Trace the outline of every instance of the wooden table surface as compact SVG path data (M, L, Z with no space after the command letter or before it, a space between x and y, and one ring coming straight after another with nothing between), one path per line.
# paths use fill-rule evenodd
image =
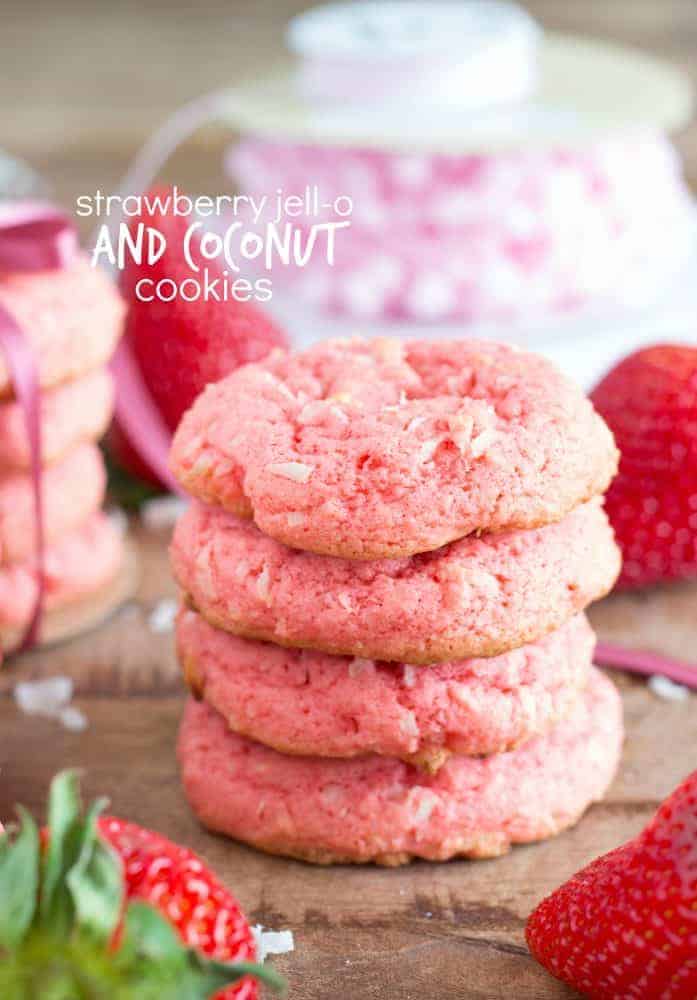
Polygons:
M159 600L175 593L165 564L166 537L137 529L143 572L139 596L98 631L58 647L23 657L0 674L0 817L7 818L16 800L39 810L51 775L67 764L85 768L87 792L110 794L115 812L155 827L201 852L236 892L251 918L275 929L290 928L295 933L296 952L277 961L298 1000L325 1000L335 997L388 1000L515 997L519 1000L572 996L535 965L524 948L523 923L536 902L580 866L638 831L659 801L696 763L697 719L693 702L660 701L640 682L622 678L628 734L621 772L606 801L594 807L576 829L546 844L519 849L497 862L418 864L400 870L317 868L268 857L204 833L191 817L179 789L174 749L183 697L169 633L154 634L148 616ZM263 0L174 3L0 0L0 145L28 159L50 179L57 195L69 206L76 194L111 190L138 146L165 115L188 98L226 84L267 62L278 50L284 18L301 4ZM549 27L579 30L641 45L696 73L697 5L693 0L534 0L529 6ZM687 658L696 656L695 590L679 588L666 594L601 605L595 617L606 634L620 640L642 642ZM17 680L62 673L76 678L79 704L91 723L84 734L68 733L55 722L26 718L15 708L11 690ZM220 155L229 136L211 128L192 140L167 169L167 177L195 190L222 190ZM691 180L697 181L697 128L689 128L679 139Z

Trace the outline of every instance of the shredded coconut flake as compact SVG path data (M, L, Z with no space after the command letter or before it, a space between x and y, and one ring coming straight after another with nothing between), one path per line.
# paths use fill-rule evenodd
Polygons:
M497 438L496 432L491 429L486 429L471 440L471 452L474 458L479 458L486 454L487 450L494 444Z
M189 475L194 478L203 476L209 472L214 466L216 464L213 456L210 452L204 452L196 458L191 468Z
M209 542L201 548L196 557L195 563L196 575L196 581L204 596L211 600L215 600L217 596L217 590L212 567L213 557L213 543Z
M84 730L88 725L86 717L77 707L71 705L74 687L72 679L63 675L36 681L20 682L14 688L15 701L20 710L26 714L55 719L68 729L76 732Z
M400 732L407 737L417 737L419 733L418 726L414 717L412 714L407 714L400 719L399 724Z
M27 714L37 714L54 715L71 701L73 694L73 682L69 677L57 676L38 681L18 683L14 689L15 700L20 709Z
M688 699L689 695L689 689L685 686L674 682L668 677L661 675L654 675L649 678L648 686L655 695L663 699L673 701L683 701Z
M373 672L375 665L373 661L369 659L359 658L354 658L348 666L349 674L353 679L367 672Z
M128 518L125 512L119 507L111 507L107 512L108 519L116 532L121 535L125 535L128 529Z
M332 805L342 798L343 791L342 786L336 783L331 783L322 787L320 793L323 802L328 805Z
M345 592L339 592L335 594L336 599L339 604L345 611L350 612L353 610L353 604L351 599L349 595Z
M165 633L173 630L179 603L174 599L168 598L159 601L150 613L148 619L148 625L151 631L155 633Z
M236 467L236 463L231 460L217 460L215 468L215 473L218 478L223 478L228 476L233 473Z
M472 703L472 693L469 687L464 684L455 684L450 687L451 695L458 703L467 708L471 707Z
M483 594L488 598L492 600L498 598L500 594L501 586L496 577L491 573L487 572L483 569L471 567L465 575L467 583Z
M257 960L262 964L268 955L281 955L295 951L293 932L289 930L276 931L265 930L261 924L251 927L254 936L257 950Z
M460 452L463 453L470 448L474 423L472 416L468 414L456 414L448 418L448 426L451 438Z
M80 709L73 705L69 705L62 709L58 717L63 726L67 729L74 732L81 732L88 728L88 722L86 717Z
M308 482L315 467L298 462L286 462L284 463L273 463L267 466L267 470L272 474L284 478L303 484Z
M413 432L421 426L427 421L427 417L423 416L415 417L410 420L406 427L406 431L409 433Z
M411 688L415 685L416 679L416 670L414 666L406 664L403 667L403 675L402 679L405 686Z
M234 567L233 571L234 579L239 582L241 582L245 580L249 573L249 568L248 563L241 558Z
M297 401L297 398L288 387L285 383L280 380L274 378L275 387L286 399L294 403Z
M333 402L347 404L351 403L353 400L352 394L346 391L341 391L327 397L327 402Z
M414 820L417 825L426 821L430 818L431 814L438 803L438 798L430 789L414 787L409 795L409 806Z
M181 453L181 458L184 462L195 461L196 457L198 453L205 444L201 435L195 435L184 448ZM208 388L205 392L208 393Z
M432 460L441 442L440 439L435 439L424 442L419 452L419 462L427 462Z
M151 498L141 506L140 512L143 523L148 530L157 531L172 529L179 518L186 510L188 502L179 497L173 496Z
M344 424L348 424L350 421L348 416L339 406L331 405L330 409L333 415Z
M306 404L297 415L296 419L299 424L306 425L321 421L327 411L331 409L331 405L324 400L315 400Z
M256 589L257 595L262 602L268 605L270 600L270 576L268 568L265 564L262 570L258 576L256 582Z

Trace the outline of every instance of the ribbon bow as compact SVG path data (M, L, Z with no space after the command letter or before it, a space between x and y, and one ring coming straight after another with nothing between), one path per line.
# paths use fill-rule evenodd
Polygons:
M12 314L0 304L0 348L3 352L16 398L22 408L30 450L30 470L34 500L37 574L37 595L29 624L19 646L20 650L30 648L36 642L44 605L45 587L44 571L45 545L43 510L40 392L38 363L28 338ZM0 205L0 272L36 272L69 267L78 252L77 235L71 220L60 210L48 204L35 202L11 202Z

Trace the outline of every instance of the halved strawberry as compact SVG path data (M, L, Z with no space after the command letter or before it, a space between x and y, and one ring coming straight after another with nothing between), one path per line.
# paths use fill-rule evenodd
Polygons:
M638 351L621 362L602 380L591 396L594 405L613 431L621 456L619 471L606 496L606 508L623 553L624 563L618 586L633 587L697 575L697 347L662 345Z
M206 1000L215 994L217 1000L252 1000L257 997L257 979L279 988L283 982L270 968L253 964L255 949L250 929L234 899L193 853L141 827L101 815L105 802L100 799L83 816L75 772L64 772L55 778L51 787L48 828L41 834L31 816L19 806L19 831L0 833L0 996L5 1000L35 1000L39 998L102 1000Z
M533 956L554 975L590 997L607 1000L693 1000L697 995L697 770L691 774L663 804L643 832L627 844L598 859L570 879L537 907L528 921L526 937Z
M217 381L241 365L263 359L272 348L289 346L285 332L252 301L217 301L212 297L187 301L179 294L171 301L142 301L135 292L140 279L149 279L155 285L163 279L171 279L179 286L183 280L200 277L188 267L183 248L185 233L193 221L191 217L175 215L172 208L172 189L155 187L142 198L143 212L128 223L134 239L140 225L154 228L166 239L166 252L152 265L128 262L120 283L128 305L125 334L152 397L168 427L173 431L184 413L208 383ZM200 265L207 267L213 278L223 279L223 266L219 260L204 261L200 255L200 242L197 236L192 243L192 253ZM127 450L116 439L115 450L126 467L130 466ZM148 298L154 285L147 285ZM137 442L130 442L137 452ZM133 468L135 475L143 469Z

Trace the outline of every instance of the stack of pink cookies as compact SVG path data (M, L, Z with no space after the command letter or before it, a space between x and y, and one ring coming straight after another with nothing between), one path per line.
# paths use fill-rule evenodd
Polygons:
M318 862L348 861L399 864L412 858L493 857L513 844L548 837L571 824L606 791L617 767L622 737L621 705L615 689L592 665L594 637L582 611L611 588L619 569L619 555L599 498L615 471L617 456L611 434L580 390L539 357L487 342L328 341L296 356L277 351L262 363L245 366L202 394L179 426L171 456L175 474L196 499L176 527L171 558L186 604L178 620L178 648L192 694L182 725L179 752L186 794L203 824L263 849Z
M116 577L122 561L122 537L101 510L106 479L102 457L96 443L111 419L114 386L106 368L122 326L123 306L112 283L81 257L68 268L45 272L23 273L0 272L0 303L15 317L34 349L40 375L45 553L45 606L47 614L61 612L82 600L91 598ZM23 410L14 397L7 367L0 358L0 635L9 646L29 623L37 595L36 520L30 472L30 451Z

